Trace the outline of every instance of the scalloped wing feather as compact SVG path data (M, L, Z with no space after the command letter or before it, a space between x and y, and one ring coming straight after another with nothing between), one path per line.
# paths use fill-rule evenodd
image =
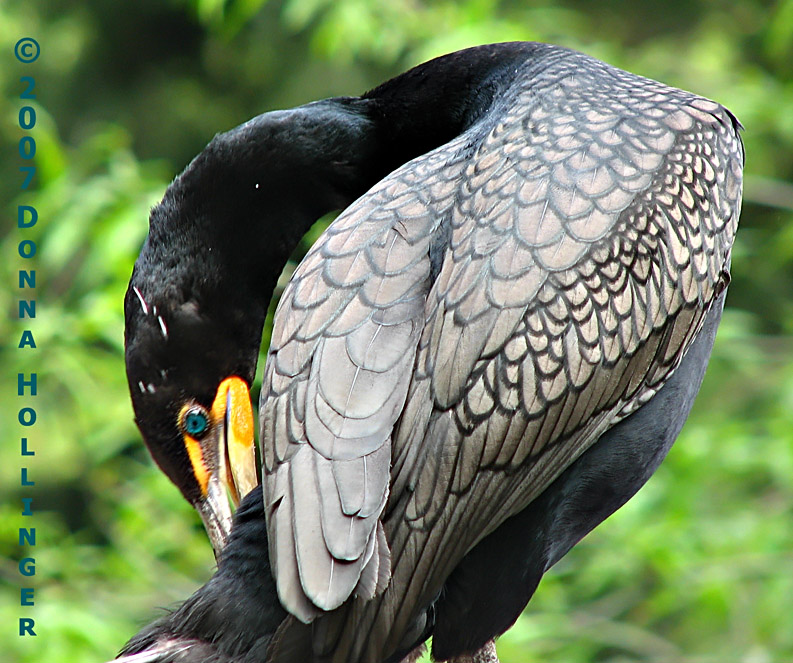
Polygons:
M389 494L392 429L404 407L423 323L426 297L430 286L430 242L444 212L428 207L415 190L447 163L445 159L426 159L414 169L394 173L337 219L300 264L282 297L277 311L261 400L266 515L279 595L284 606L305 623L354 596L369 598L382 591L390 578L389 552L380 518Z

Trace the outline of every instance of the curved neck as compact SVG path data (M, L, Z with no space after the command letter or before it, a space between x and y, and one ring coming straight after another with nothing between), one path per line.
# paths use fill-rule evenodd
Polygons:
M516 42L478 47L429 61L381 85L360 97L328 99L285 111L269 112L214 138L172 184L161 204L152 211L149 238L140 257L150 272L161 271L159 282L177 282L177 288L201 291L199 296L224 304L226 320L244 319L246 329L257 328L259 338L264 317L277 277L302 236L316 219L332 210L344 208L393 169L461 134L487 112L499 90L510 82L516 65L544 46Z

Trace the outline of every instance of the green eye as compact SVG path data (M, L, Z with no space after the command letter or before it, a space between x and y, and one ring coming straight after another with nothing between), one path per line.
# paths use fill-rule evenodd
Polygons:
M209 418L206 410L197 406L187 410L183 418L183 428L186 433L194 437L199 437L206 433L209 427Z

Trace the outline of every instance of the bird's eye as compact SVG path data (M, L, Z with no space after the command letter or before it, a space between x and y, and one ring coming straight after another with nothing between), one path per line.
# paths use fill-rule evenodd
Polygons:
M194 437L200 437L206 433L209 427L209 417L207 411L203 408L199 406L193 406L185 411L182 418L182 427L184 432Z

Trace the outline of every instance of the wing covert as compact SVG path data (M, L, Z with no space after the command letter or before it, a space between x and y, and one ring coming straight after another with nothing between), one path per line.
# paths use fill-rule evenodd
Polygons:
M480 468L512 469L537 456L554 440L568 436L595 417L611 425L650 398L678 362L716 294L721 292L739 208L742 149L730 117L717 104L645 79L618 74L614 92L602 98L586 72L563 78L541 95L533 81L530 91L517 91L510 110L482 141L464 171L452 215L452 236L446 258L427 301L427 322L419 344L417 369L395 440L395 498L409 488L412 519L424 519L430 506L440 512L446 495L466 489ZM454 469L440 486L430 456L446 458L451 452L436 447L456 446ZM440 433L452 422L457 443ZM413 407L414 398L433 407Z

